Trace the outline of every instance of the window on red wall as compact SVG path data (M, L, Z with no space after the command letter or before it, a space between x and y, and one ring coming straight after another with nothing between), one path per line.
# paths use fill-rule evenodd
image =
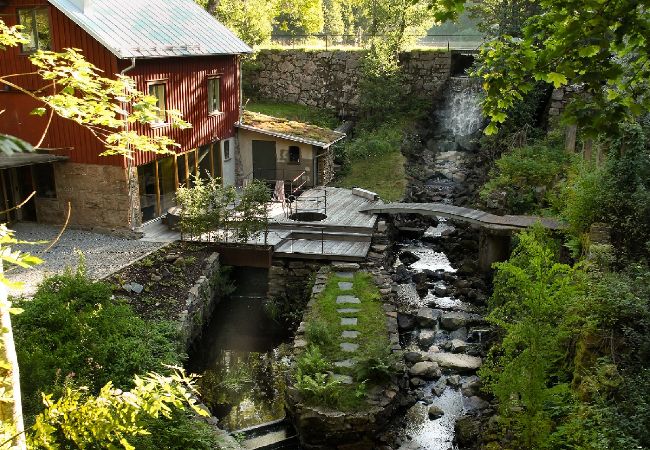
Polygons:
M221 102L220 87L221 79L218 77L213 77L207 79L208 101L208 114L215 114L221 112Z
M166 84L163 82L150 82L148 85L148 91L150 95L156 98L156 105L160 110L158 116L158 122L162 123L166 122L166 111L167 107L166 100Z
M32 8L28 9L18 9L18 23L24 27L21 31L25 34L29 42L21 44L21 51L24 53L32 53L38 50L51 50L51 29L48 9L44 8Z

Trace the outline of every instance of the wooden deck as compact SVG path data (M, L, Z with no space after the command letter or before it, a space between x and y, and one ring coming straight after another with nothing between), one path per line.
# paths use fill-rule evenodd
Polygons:
M553 230L559 230L567 228L564 224L555 219L533 216L520 216L508 215L500 216L482 211L468 208L438 203L397 203L392 203L363 208L361 211L376 214L418 214L428 216L436 216L454 219L476 224L489 229L500 230L521 230L532 226L537 223L541 223L543 227Z
M364 261L370 248L372 234L378 217L371 213L361 212L362 209L378 207L384 203L379 200L371 200L354 194L352 190L332 187L321 187L308 190L299 197L289 209L278 204L274 204L271 209L268 234L260 233L246 243L253 245L268 245L273 247L273 257L346 261ZM144 236L141 240L156 242L170 242L181 239L180 233L170 230L159 221L143 226ZM319 212L327 215L322 221L298 221L288 218L292 212ZM194 241L214 242L214 237L203 236Z

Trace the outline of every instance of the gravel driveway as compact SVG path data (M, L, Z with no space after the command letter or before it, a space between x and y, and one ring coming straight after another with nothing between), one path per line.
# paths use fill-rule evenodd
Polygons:
M15 246L15 248L28 252L43 259L44 263L31 269L14 268L8 274L8 278L14 281L20 281L24 283L22 290L10 290L11 295L32 295L38 285L46 275L61 273L68 267L76 269L79 262L79 252L84 254L87 274L92 278L96 279L101 278L145 255L165 245L164 243L133 240L87 231L68 229L64 232L57 244L46 253L43 252L60 231L60 227L33 223L17 223L11 227L16 233L17 239L31 242L38 241L49 241L45 244Z

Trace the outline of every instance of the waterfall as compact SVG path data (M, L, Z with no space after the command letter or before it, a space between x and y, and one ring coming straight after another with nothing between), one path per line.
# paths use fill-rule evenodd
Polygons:
M443 108L438 113L440 131L449 133L454 137L458 137L467 136L473 134L479 130L483 123L483 118L480 104L482 95L481 91L480 80L466 77L451 77L448 82L448 88L445 96Z

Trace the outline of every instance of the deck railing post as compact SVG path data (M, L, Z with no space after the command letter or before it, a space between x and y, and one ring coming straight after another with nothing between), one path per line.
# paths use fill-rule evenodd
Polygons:
M321 228L321 254L324 254L324 228Z

